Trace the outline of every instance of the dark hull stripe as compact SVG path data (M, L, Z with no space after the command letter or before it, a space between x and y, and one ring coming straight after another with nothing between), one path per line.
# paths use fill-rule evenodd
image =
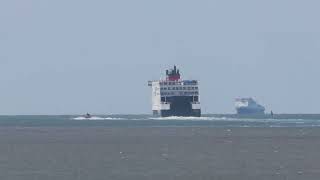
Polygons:
M238 114L264 114L264 110L260 109L256 109L242 108L238 108L237 111Z
M186 116L196 117L200 117L201 115L201 110L199 109L192 109L193 96L172 96L172 97L168 97L166 98L166 102L170 103L170 110L163 110L154 112L155 115L164 117L173 116L181 116L188 117Z

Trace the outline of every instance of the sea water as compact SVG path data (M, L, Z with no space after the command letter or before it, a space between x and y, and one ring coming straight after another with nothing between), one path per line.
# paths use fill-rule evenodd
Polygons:
M319 179L320 175L319 168L320 164L319 151L320 146L319 137L320 115L277 115L273 117L265 116L205 115L199 118L189 117L176 117L158 118L147 115L96 115L88 119L78 115L65 115L63 116L0 116L0 180L112 180L193 180L197 179L246 180L250 179L281 180Z

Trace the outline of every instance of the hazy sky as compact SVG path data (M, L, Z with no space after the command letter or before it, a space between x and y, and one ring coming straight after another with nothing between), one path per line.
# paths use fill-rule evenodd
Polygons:
M268 111L272 110L277 113L320 113L320 22L320 0L219 0L57 0L0 0L0 114L82 114L87 112L107 114L114 113L151 113L151 90L147 85L147 80L158 79L165 74L165 69L175 64L180 68L184 79L191 78L200 80L202 108L204 113L234 113L234 98L251 96L267 107Z

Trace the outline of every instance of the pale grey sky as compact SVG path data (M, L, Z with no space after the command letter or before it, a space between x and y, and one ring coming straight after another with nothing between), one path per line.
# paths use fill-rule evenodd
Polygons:
M164 75L165 69L175 64L180 68L184 78L192 78L201 80L201 100L204 113L234 113L234 98L251 96L267 107L268 111L272 110L277 113L320 113L320 87L319 83L320 71L320 36L319 11L320 1L313 0L219 0L112 0L0 0L0 114L80 114L88 112L105 114L116 113L151 113L151 91L147 85L147 80L158 79Z

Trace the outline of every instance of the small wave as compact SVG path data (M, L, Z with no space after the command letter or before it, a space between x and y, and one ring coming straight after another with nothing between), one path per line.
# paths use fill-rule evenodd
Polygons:
M307 122L294 122L297 124L305 124Z

